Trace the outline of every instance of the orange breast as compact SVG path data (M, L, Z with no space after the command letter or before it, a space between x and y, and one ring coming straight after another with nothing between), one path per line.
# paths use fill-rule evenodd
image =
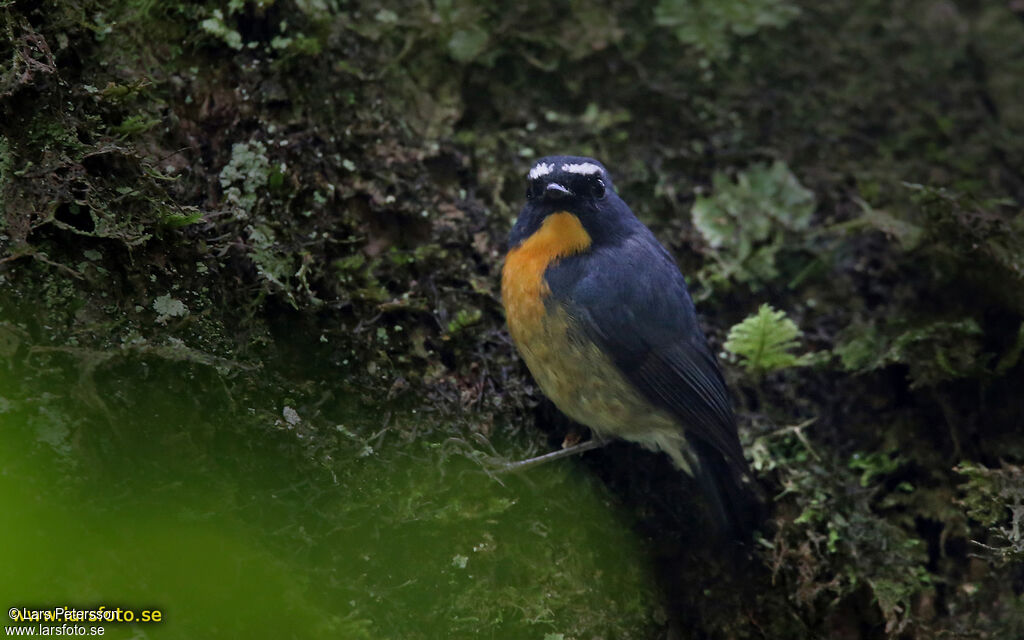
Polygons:
M545 313L544 300L551 293L543 274L550 264L560 259L586 250L591 244L591 238L575 215L567 212L558 212L548 216L539 229L519 246L510 250L506 258L502 276L502 298L511 335L521 350L531 336L541 332Z

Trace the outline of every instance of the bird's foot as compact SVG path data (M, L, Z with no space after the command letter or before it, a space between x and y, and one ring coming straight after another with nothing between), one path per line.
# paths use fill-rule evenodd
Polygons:
M562 449L572 448L581 442L586 431L575 429L577 428L571 428L566 434L561 445Z

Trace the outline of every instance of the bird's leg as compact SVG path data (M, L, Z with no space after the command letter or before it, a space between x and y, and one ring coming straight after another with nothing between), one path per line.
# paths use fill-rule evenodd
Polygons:
M608 441L592 437L590 440L584 441L556 451L528 459L504 464L499 471L501 473L518 472L552 461L564 458L604 446Z

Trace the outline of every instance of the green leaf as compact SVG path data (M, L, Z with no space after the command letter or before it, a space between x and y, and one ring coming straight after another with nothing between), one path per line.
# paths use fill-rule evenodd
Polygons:
M449 53L457 62L466 63L473 61L486 47L489 37L486 31L476 25L468 28L456 31L451 37L448 43Z
M863 211L861 220L869 226L882 232L889 237L895 238L905 250L911 250L917 247L920 243L924 233L922 228L886 211L873 208L865 202L860 202Z
M122 123L112 128L113 132L123 136L128 136L133 135L147 131L160 123L160 119L152 118L142 114L136 114L125 118Z
M1024 322L1022 322L1017 333L1016 340L1009 350L1000 358L996 366L995 371L996 375L1003 375L1017 364L1020 359L1022 352L1024 352Z
M875 477L887 475L892 473L905 463L905 459L898 455L895 450L868 452L855 452L848 464L849 468L861 471L860 482L861 487L868 487Z
M179 300L172 298L168 293L155 299L151 307L159 314L158 321L163 322L172 317L183 317L189 314L189 311L185 304Z
M478 323L482 318L482 312L478 309L464 309L458 311L454 319L450 321L447 328L449 334L455 334L470 326Z
M755 315L750 316L730 329L724 349L742 358L741 364L749 371L761 374L795 366L801 366L809 362L807 356L797 356L789 352L799 346L797 338L802 334L795 324L787 318L785 312L775 310L769 305L763 304Z
M166 211L161 214L159 220L162 225L173 228L180 228L202 221L202 212L192 207L184 207L179 211Z
M237 50L241 50L244 46L240 33L226 24L223 12L219 9L214 9L211 17L201 22L200 27L206 32L220 39L231 48Z

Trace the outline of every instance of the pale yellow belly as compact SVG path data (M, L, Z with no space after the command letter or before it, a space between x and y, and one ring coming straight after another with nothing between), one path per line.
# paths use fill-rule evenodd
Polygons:
M589 341L571 339L566 314L561 310L546 314L534 331L512 331L518 347L537 384L564 414L597 432L654 446L654 440L662 439L665 433L682 435L674 420L665 412L652 406L615 367L608 357Z

